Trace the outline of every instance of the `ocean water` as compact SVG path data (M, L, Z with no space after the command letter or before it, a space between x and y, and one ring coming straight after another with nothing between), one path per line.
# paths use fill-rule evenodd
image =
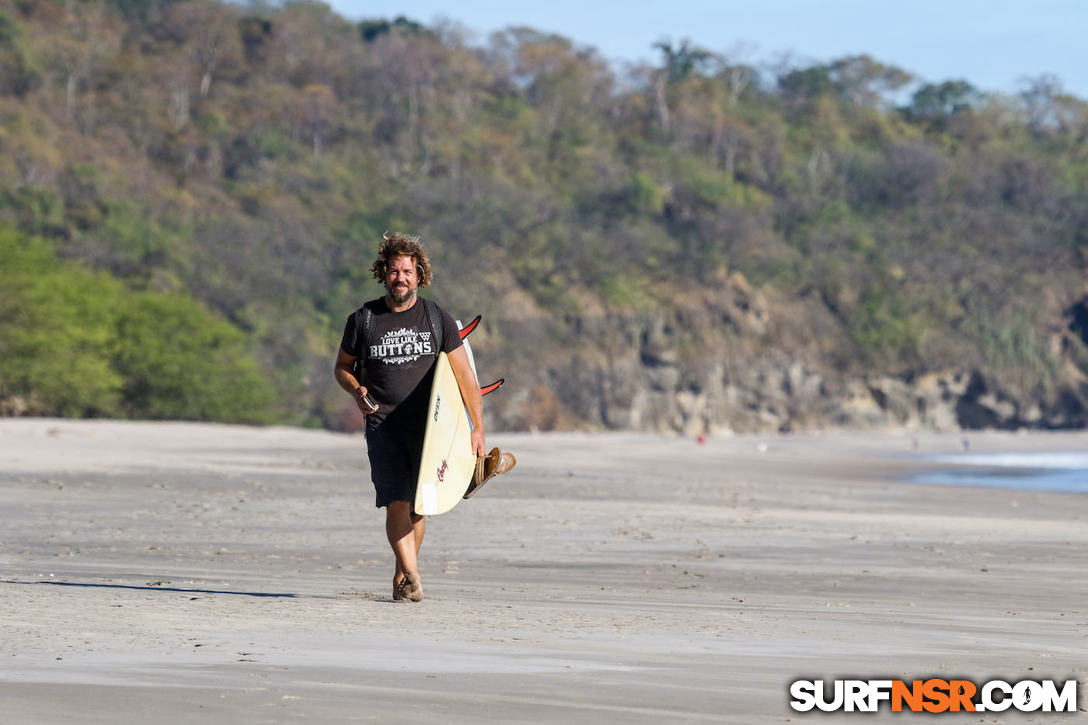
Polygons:
M923 456L921 460L943 464L941 468L911 477L907 480L914 483L993 487L1023 490L1088 493L1088 452L1068 452L970 453Z

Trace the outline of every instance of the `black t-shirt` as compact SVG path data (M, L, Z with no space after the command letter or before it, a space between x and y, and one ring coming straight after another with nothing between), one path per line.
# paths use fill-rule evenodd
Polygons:
M362 333L361 318L368 307L373 314L369 349L363 378L359 382L364 385L379 407L378 411L368 417L368 427L384 424L423 431L434 367L438 354L424 302L419 297L413 307L403 312L391 312L384 297L367 303L348 318L341 344L344 353L361 358L366 340L359 339ZM463 345L456 324L448 313L440 309L443 329L441 351L448 353Z

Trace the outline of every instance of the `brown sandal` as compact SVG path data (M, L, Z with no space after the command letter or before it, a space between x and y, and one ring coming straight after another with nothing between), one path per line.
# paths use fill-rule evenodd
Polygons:
M499 447L495 447L485 456L477 456L476 470L468 489L462 498L467 499L475 495L484 484L493 477L508 472L516 465L516 458L512 453L500 451Z

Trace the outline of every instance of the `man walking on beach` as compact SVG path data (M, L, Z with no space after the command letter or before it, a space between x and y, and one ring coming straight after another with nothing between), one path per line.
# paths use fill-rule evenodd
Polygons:
M432 302L417 297L418 288L427 286L433 277L429 259L418 238L398 233L384 235L371 270L375 278L385 285L386 295L367 303L348 318L334 370L338 385L351 394L366 418L366 438L377 507L386 507L386 532L396 560L393 588L394 600L422 601L422 587L418 567L418 554L425 531L425 518L411 511L425 430L429 392L439 352L446 352L472 423L471 446L477 458L486 453L480 389L452 317Z

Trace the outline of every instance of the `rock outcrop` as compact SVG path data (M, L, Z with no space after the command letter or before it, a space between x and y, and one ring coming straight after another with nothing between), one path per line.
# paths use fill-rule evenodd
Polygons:
M595 341L592 347L579 346L572 338L573 353L548 365L545 356L535 359L538 379L520 382L523 391L488 403L487 409L499 428L538 429L577 427L683 433L691 435L805 430L837 427L857 429L894 428L940 431L967 429L1051 429L1088 427L1088 296L1066 309L1056 348L1065 369L1058 383L1029 397L1013 393L997 377L979 369L909 372L897 375L879 371L863 372L829 363L834 357L821 347L833 333L834 323L813 312L790 330L791 318L735 277L721 294L669 312L649 312L621 318L602 315L569 321L579 339ZM528 360L518 368L526 372L534 369Z

